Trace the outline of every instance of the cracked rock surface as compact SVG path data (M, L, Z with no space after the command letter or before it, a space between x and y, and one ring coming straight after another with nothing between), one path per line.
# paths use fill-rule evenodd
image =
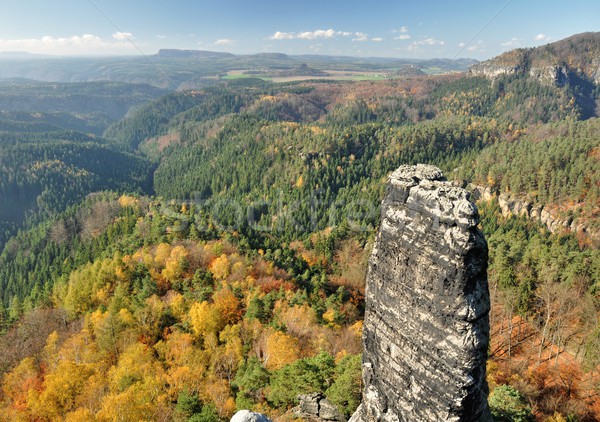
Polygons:
M477 208L469 199L469 192L446 181L440 169L430 165L400 166L389 178L386 195L382 205L381 224L369 263L366 292L366 311L363 336L363 379L364 383L363 402L350 421L395 421L408 422L431 421L491 421L487 400L488 387L485 380L489 327L488 315L490 307L487 277L487 242L477 226L479 219Z
M321 393L310 393L312 394L301 395L298 397L299 401L299 406L293 409L292 409L297 416L308 421L331 422L345 422L346 420L337 407L332 403Z

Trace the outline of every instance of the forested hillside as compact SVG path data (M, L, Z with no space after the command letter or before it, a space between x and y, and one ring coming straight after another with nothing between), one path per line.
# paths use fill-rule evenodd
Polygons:
M46 83L30 80L9 79L0 81L0 131L18 131L5 129L3 121L13 121L29 123L33 126L37 124L46 124L69 130L77 130L87 133L92 133L99 136L109 124L123 118L132 107L138 106L163 95L166 91L149 85L112 82L66 83ZM35 131L26 126L23 131Z
M82 200L89 193L101 190L151 191L151 164L144 158L122 152L120 147L98 137L113 122L124 117L130 109L161 95L164 91L150 86L114 83L64 84L47 84L31 81L6 81L0 84L0 245L4 244L8 236L27 218L37 221Z
M45 140L41 143L31 142L8 146L0 146L0 219L6 224L14 223L18 225L29 212L37 219L51 215L71 204L81 201L88 193L108 189L132 191L150 189L150 163L142 158L116 151L94 142L52 141ZM0 241L4 239L4 229Z
M508 74L493 78L459 75L402 77L376 82L296 82L276 85L251 77L204 89L168 93L133 110L105 130L101 138L59 125L61 110L45 110L41 123L8 111L3 114L7 131L0 135L0 221L18 223L26 210L36 210L0 253L0 376L0 420L227 420L237 408L262 411L275 418L288 414L300 393L323 392L348 417L360 402L360 356L366 262L379 220L379 205L387 175L401 164L432 163L458 184L495 192L479 205L490 249L489 278L493 304L489 373L490 403L497 420L595 421L600 419L599 369L600 361L600 259L598 229L600 185L600 122L589 105L589 94L597 101L597 86L582 97L579 83L548 84L528 74ZM540 205L564 219L577 219L586 230L566 226L552 233L533 219L502 214L496 194L505 194Z

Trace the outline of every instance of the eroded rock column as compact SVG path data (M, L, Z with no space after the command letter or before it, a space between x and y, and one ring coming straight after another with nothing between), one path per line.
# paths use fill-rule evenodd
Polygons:
M424 165L399 167L390 177L382 208L381 225L369 264L367 276L363 369L364 390L363 403L350 421L491 421L487 402L486 360L489 337L488 315L490 307L487 277L487 244L478 226L478 213L466 190L453 186L436 167Z

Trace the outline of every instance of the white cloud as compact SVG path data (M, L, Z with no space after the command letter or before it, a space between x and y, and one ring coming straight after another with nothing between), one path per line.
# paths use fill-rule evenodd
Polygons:
M303 32L299 34L298 34L297 38L310 40L320 38L328 39L329 38L333 38L336 34L340 34L341 36L341 32L337 32L332 29L327 29L329 30L319 30Z
M390 32L395 33L408 33L409 31L407 26L403 26L398 29L394 29Z
M392 30L392 33L399 33L401 34L393 38L396 40L406 40L411 38L411 37L408 33L409 31L407 26L402 26L400 29L396 30Z
M465 47L466 44L464 42L460 42L458 45L458 47L462 48Z
M115 38L113 33L113 40L104 40L98 36L91 34L83 34L64 37L59 37L45 36L41 38L15 39L0 39L0 50L9 51L26 51L31 53L44 54L71 55L99 55L131 53L135 48L126 38L120 39Z
M467 47L467 51L471 52L475 52L477 51L482 52L486 50L486 46L483 40L478 40L476 43Z
M410 51L420 51L422 46L426 46L445 45L445 41L443 40L438 40L434 38L430 37L421 40L412 42L409 46L408 49Z
M285 32L277 31L272 35L266 38L270 40L279 40L302 39L306 40L323 39L329 39L333 38L337 36L342 36L347 37L353 35L353 32L341 31L337 31L333 29L328 29L326 30L320 29L313 31L308 31L299 33L289 32Z
M445 41L436 39L431 37L425 39L413 42L412 45L418 46L425 45L431 45L429 46L436 45L444 45Z
M511 38L511 39L505 42L501 43L501 46L505 49L510 49L519 47L521 44L522 40L518 38L514 37Z
M542 33L538 34L534 37L535 42L536 41L543 41L548 39L548 36Z
M351 41L360 42L368 41L368 34L360 32L357 32L353 35L355 35L355 38L351 39L353 40Z
M236 43L236 41L231 39L226 39L219 39L214 42L214 45L223 46L232 45Z
M133 36L133 34L129 32L116 32L112 34L112 37L116 40L122 41L131 39Z
M274 33L275 34L267 38L269 39L276 40L280 40L291 39L296 38L296 35L293 33L286 33L278 31Z
M155 38L161 39L165 39L168 37L165 35L159 34L155 36L157 37Z
M371 41L376 42L382 42L383 40L383 38L381 37L375 37L371 39Z

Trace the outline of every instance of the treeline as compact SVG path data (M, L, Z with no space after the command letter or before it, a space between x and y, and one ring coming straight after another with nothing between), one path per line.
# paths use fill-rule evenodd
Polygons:
M303 242L281 242L276 232L258 232L248 227L233 231L221 225L202 204L157 201L142 197L105 195L73 208L56 220L24 233L8 245L0 258L1 278L24 289L5 291L6 310L2 312L5 323L15 322L35 308L52 304L76 324L59 325L44 345L30 351L20 363L5 357L12 349L8 343L0 351L0 362L6 362L2 398L5 417L56 418L94 415L99 420L112 420L114 409L136 418L227 418L237 409L251 407L277 416L296 403L296 394L321 390L348 415L360 401L360 321L362 317L364 269L374 231L356 232L347 211L339 210L348 218L339 227L313 233ZM524 220L502 218L496 206L482 206L482 224L490 245L490 286L500 292L506 311L529 320L542 336L543 362L576 346L589 369L598 365L595 296L600 285L600 256L597 251L580 247L573 235L550 235ZM524 403L534 404L538 410L551 415L559 409L572 409L571 417L590 415L584 405L572 406L584 398L585 390L574 388L566 399L561 389L539 393L533 379L512 377L523 382L507 387L511 378L492 366L491 373L499 384L493 398L500 414L511 406L504 401L504 394L512 394ZM57 398L66 395L71 398L67 403Z
M82 204L70 207L65 212L46 219L28 230L21 232L6 243L0 256L0 300L9 312L3 314L6 318L5 323L15 321L22 313L40 306L49 306L53 284L67 274L74 268L110 251L116 238L130 232L138 216L133 217L133 213L123 213L114 194L107 193L89 196Z
M118 152L116 148L98 137L110 123L123 117L129 109L162 95L163 90L146 85L104 82L84 83L46 83L24 80L0 82L0 175L0 246L21 227L25 220L38 221L81 200L90 192L107 189L134 191L144 191L151 188L151 167L146 159Z
M11 359L11 346L0 347L0 364L7 373L1 385L2 418L114 420L116 411L132 419L218 420L228 418L236 408L253 408L278 416L294 404L297 392L324 391L348 416L360 399L359 361L364 275L368 252L379 220L379 205L387 175L401 164L430 163L440 166L449 179L478 183L525 196L538 203L575 212L592 226L597 217L598 164L597 121L576 122L582 115L572 87L550 87L519 78L504 78L492 83L480 78L451 78L442 82L416 78L410 82L386 81L384 87L374 84L305 84L274 85L253 79L204 90L170 94L136 111L104 133L110 141L96 141L73 132L66 142L56 134L5 135L0 151L1 193L12 206L0 208L16 214L34 205L52 215L7 242L0 258L0 317L14 345L41 307L53 307L52 323L39 331L49 335L47 343ZM567 233L548 234L531 222L503 218L494 205L482 205L482 224L490 243L490 282L509 322L517 315L528 322L540 340L537 372L545 361L570 352L583 361L586 372L598 365L597 293L600 275L598 255L588 242ZM513 399L529 418L532 408L545 416L586 419L591 407L573 405L584 398L581 390L545 389L541 380L509 366L492 371L496 414ZM171 134L177 141L151 152L158 165L149 187L150 163L139 156L115 151L110 145L148 154L147 139ZM59 216L54 212L98 189L151 191L152 186L160 198L97 194ZM547 383L567 382L563 373Z
M561 120L570 117L577 119L583 117L591 117L588 110L587 99L579 96L579 86L567 84L563 86L545 85L532 78L513 76L504 76L491 81L483 77L467 77L448 83L440 84L424 101L433 105L434 111L438 114L485 116L512 123L521 126L529 124L542 123Z

